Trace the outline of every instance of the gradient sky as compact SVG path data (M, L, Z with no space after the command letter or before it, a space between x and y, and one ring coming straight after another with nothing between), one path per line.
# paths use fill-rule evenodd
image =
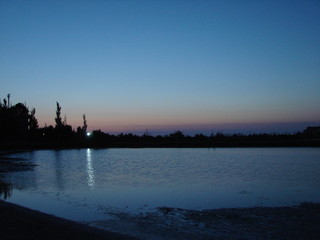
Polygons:
M89 129L100 129L107 132L143 132L147 129L152 133L162 133L180 129L186 132L237 131L241 132L298 131L311 124L320 124L320 0L244 1L192 1L156 0L76 1L42 0L36 1L0 0L0 98L5 98L9 92L13 103L24 102L30 107L35 107L40 126L54 124L56 100L62 105L62 115L66 114L68 122L75 128L82 124L82 114L86 112Z

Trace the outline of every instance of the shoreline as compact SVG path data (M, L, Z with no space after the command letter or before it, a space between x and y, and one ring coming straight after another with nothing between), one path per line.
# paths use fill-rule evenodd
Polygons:
M60 240L69 239L86 240L84 239L101 240L105 239L112 240L135 240L136 238L113 232L100 229L84 224L61 218L35 210L29 209L19 205L0 200L0 229L1 239L35 239Z
M116 213L118 220L95 221L88 225L68 220L34 210L29 209L15 204L0 200L0 232L2 239L62 239L74 239L81 240L88 239L98 240L107 239L111 240L158 239L180 239L201 240L218 239L222 240L231 239L320 239L320 203L302 203L296 206L280 207L224 208L198 211L175 208L164 207L158 208L158 212L145 215L133 215L121 213ZM108 229L103 231L101 228ZM116 233L123 232L124 234Z
M116 136L106 134L101 132L97 132L88 137L83 139L79 139L71 136L67 136L60 138L49 138L45 137L35 138L9 139L0 139L0 150L38 149L59 149L82 148L226 148L230 147L241 148L280 147L320 147L320 137L300 134L291 135L285 134L267 135L269 134L251 135L242 135L238 134L230 135L219 135L210 137L202 135L192 137L183 135L179 136L151 136L147 135L140 136L129 134L124 134Z

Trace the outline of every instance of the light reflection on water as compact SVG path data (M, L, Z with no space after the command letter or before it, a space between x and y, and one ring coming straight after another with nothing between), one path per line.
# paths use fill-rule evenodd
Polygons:
M92 150L88 148L87 151L87 174L88 186L90 189L94 189L95 185L95 180L93 164L92 151Z
M191 209L205 209L225 207L243 207L260 205L267 206L292 205L304 201L311 201L320 202L320 148L227 148L225 149L99 149L61 150L57 151L47 150L16 154L12 156L27 158L31 163L39 165L32 171L7 173L3 176L13 189L8 201L76 220L99 218L101 213L114 209L122 211L142 211L162 206L175 207Z

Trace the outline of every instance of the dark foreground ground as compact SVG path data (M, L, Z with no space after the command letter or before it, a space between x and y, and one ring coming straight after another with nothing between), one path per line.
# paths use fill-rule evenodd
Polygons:
M111 229L115 231L124 232L129 235L134 235L143 239L190 239L205 240L216 239L220 240L231 239L288 239L292 240L299 239L317 240L320 239L320 204L314 203L306 203L298 206L290 207L262 207L230 209L220 209L197 211L164 207L158 209L157 213L140 216L117 216L120 221L114 222L95 222L94 225ZM0 239L57 239L61 240L66 239L75 239L79 240L86 239L114 239L125 240L134 238L116 233L104 231L81 224L59 218L46 214L31 210L12 204L6 202L0 201ZM158 220L161 214L161 222Z
M38 239L53 240L61 240L68 239L83 240L87 239L98 240L106 239L115 240L129 240L134 238L116 233L101 230L78 223L70 221L29 209L5 202L0 201L0 239L5 240L9 239L16 240Z
M233 208L217 209L198 211L175 208L161 207L156 212L136 215L121 213L114 213L121 221L110 220L106 221L98 221L93 225L103 227L114 231L118 231L144 239L149 240L172 240L176 239L191 240L219 240L234 239L239 240L256 239L281 240L285 239L296 240L301 239L316 240L320 240L320 204L312 203L305 203L300 205L291 207L263 207L241 208Z

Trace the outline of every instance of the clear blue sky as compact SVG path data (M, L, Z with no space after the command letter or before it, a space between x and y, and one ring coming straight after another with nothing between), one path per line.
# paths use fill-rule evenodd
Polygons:
M13 103L26 102L29 107L35 107L40 126L54 124L56 100L62 105L62 115L66 114L68 122L75 128L82 123L82 114L86 112L89 129L99 129L109 132L143 132L147 129L152 133L168 132L179 129L186 132L237 131L273 131L277 132L302 130L305 125L320 124L320 0L232 1L188 1L160 0L136 1L132 0L102 1L67 1L42 0L36 1L0 0L0 95L2 99L10 92Z

